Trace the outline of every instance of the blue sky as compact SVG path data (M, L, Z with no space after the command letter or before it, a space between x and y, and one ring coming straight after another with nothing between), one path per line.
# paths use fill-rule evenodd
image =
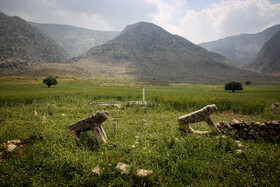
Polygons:
M160 26L171 33L180 35L197 44L203 42L216 40L225 37L245 33L254 33L262 31L266 28L276 24L280 24L280 0L0 0L0 11L11 16L19 16L28 21L47 23L65 24L97 30L116 30L121 31L126 25L135 23L141 21L151 22Z

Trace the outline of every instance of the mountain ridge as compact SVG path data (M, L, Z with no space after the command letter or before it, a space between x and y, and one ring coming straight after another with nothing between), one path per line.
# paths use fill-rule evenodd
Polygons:
M254 59L257 55L259 51L264 44L266 42L275 34L280 30L280 24L279 24L268 28L260 32L253 34L243 34L232 36L227 37L214 41L210 42L206 42L198 44L199 46L203 47L208 50L211 51L218 53L224 56L230 60L234 63L239 66L244 66Z
M247 68L254 71L259 72L263 74L267 74L271 75L280 76L280 31L279 31L268 41L267 41L261 49L256 58L247 65L246 68Z
M86 54L79 56L76 60L76 62L84 62L107 65L117 68L121 66L128 70L126 74L132 75L141 80L167 80L175 82L208 83L215 82L220 82L220 83L234 79L243 81L249 77L257 77L258 74L243 70L231 64L231 62L224 57L216 53L210 52L203 48L190 42L190 41L182 37L169 33L160 27L154 24L145 22L141 22L127 26L118 36L102 45L91 48Z
M2 73L11 70L20 70L25 69L33 64L42 63L60 63L65 62L70 58L67 54L55 41L41 33L38 29L34 27L24 20L19 17L13 16L8 16L2 13L0 15L0 44L1 48L0 53L0 73Z
M119 31L102 31L94 30L67 25L59 24L50 24L30 22L30 24L31 24L36 27L46 35L50 37L56 41L67 53L71 55L71 57L76 57L84 53L92 47L104 44L106 42L111 39L113 39L118 33L119 35Z

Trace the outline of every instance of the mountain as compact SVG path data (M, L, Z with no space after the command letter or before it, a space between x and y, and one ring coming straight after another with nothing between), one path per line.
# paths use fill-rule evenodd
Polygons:
M224 57L218 54L208 51L203 48L192 43L186 39L176 35L172 35L158 26L151 23L141 22L126 27L117 37L100 46L93 47L86 54L79 56L74 63L82 63L93 64L97 69L101 66L106 67L101 70L103 74L114 75L118 74L122 76L132 76L137 79L144 80L176 82L203 83L224 83L228 81L243 81L250 78L256 80L258 74L243 70L233 65Z
M235 36L227 37L226 38L215 41L203 43L202 43L198 45L210 51L218 53L224 56L230 60L234 63L239 66L243 66L247 64L255 58L263 45L266 42L274 36L280 29L280 25L275 25L261 32L254 34L243 34Z
M18 17L11 17L4 14L0 12L0 75L11 70L20 70L25 69L33 64L44 63L61 63L66 61L69 57L65 51L53 40L40 32L39 30L22 19Z
M251 70L259 72L265 74L280 76L280 31L279 31L268 41L267 41L261 49L256 58L251 62L247 65L247 68Z
M117 31L99 31L81 28L66 25L52 24L45 24L30 22L31 24L39 29L45 34L50 37L54 40L57 41L60 46L69 54L73 57L79 56L87 51L92 47L96 46L101 45L112 39L120 33Z

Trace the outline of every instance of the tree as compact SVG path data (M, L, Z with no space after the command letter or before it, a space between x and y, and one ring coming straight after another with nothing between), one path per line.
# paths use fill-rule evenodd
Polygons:
M44 83L49 87L53 85L56 85L58 83L56 79L54 77L50 76L46 78L43 80L43 84Z
M251 81L247 81L244 83L248 86L253 83Z
M243 89L242 84L243 83L235 82L230 82L226 84L225 85L225 90L232 90L232 92L235 92L235 90L242 90Z

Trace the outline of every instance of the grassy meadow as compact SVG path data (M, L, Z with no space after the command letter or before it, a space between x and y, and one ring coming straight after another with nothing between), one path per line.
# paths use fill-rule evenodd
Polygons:
M235 139L218 135L181 134L177 121L178 117L201 108L209 104L216 104L219 110L217 115L213 114L211 118L216 123L220 121L230 121L234 118L247 121L271 121L280 119L280 111L274 111L270 106L276 102L280 102L280 85L271 85L243 86L244 90L233 93L224 90L224 85L192 85L186 84L162 86L145 85L147 105L143 106L129 105L129 101L142 100L142 84L138 83L116 84L103 84L99 82L87 80L58 79L58 84L49 88L40 81L29 78L8 79L1 78L0 83L0 132L1 150L5 149L7 141L15 139L25 140L23 144L13 152L5 155L0 160L0 186L135 186L184 186L188 185L197 186L278 186L280 182L280 142L270 142L258 140L241 140L244 146L241 148L244 154L236 154L235 150L240 149L235 143ZM67 135L67 126L77 121L85 118L101 110L107 110L109 114L109 119L102 124L109 141L103 145L98 145L91 132L83 133L79 142ZM123 174L115 168L119 161L131 165L130 174ZM89 104L93 102L100 102L122 104L121 109L113 107L105 107ZM197 130L211 130L204 121L191 126ZM136 174L137 169L153 170L153 173L145 177L141 177ZM90 172L97 166L101 168L101 175L97 175Z

